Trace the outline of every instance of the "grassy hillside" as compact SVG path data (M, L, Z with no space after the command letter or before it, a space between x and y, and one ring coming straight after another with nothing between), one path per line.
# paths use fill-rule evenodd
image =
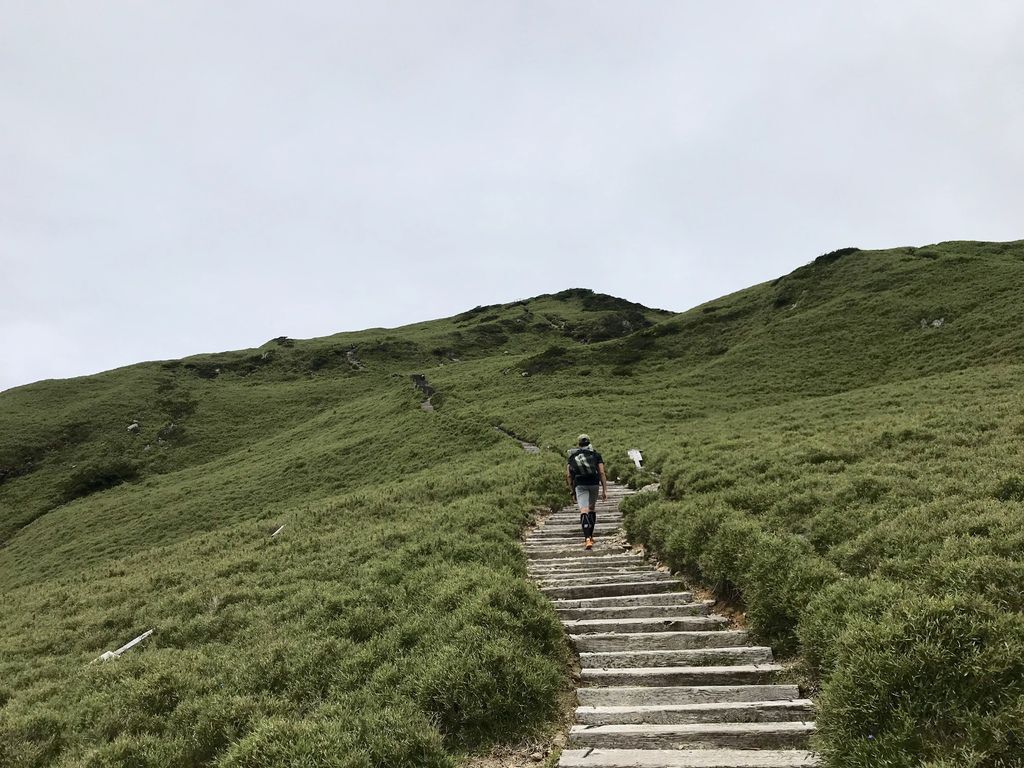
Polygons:
M582 290L471 311L447 320L297 342L282 338L252 350L135 366L88 378L36 384L0 394L0 578L4 631L0 640L0 765L451 765L465 751L543 728L554 719L569 660L556 617L528 583L515 539L535 507L561 502L559 451L582 429L591 433L616 474L639 481L624 452L641 447L664 492L629 511L630 531L670 562L746 605L750 625L777 648L799 654L808 683L821 689L820 748L835 766L1020 766L1024 694L1024 301L1024 243L957 243L882 251L838 250L786 276L674 316ZM157 632L145 648L107 665L87 662L152 626ZM529 456L492 428L496 425L555 449Z

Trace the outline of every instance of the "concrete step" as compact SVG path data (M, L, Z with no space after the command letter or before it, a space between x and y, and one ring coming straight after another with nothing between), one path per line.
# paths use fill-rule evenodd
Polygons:
M673 650L693 648L724 647L744 646L749 643L748 633L740 630L714 630L706 631L650 632L621 633L615 632L569 635L578 652L644 651Z
M614 567L608 567L586 568L571 570L556 569L540 573L531 573L531 577L535 580L565 579L580 578L591 576L597 577L612 576L619 574L632 575L639 575L657 573L648 567L628 566L623 565ZM667 576L665 571L661 574Z
M699 685L655 687L585 687L577 690L580 706L664 706L736 702L794 700L800 698L797 685Z
M559 768L812 768L819 765L818 758L812 752L801 750L716 750L694 749L674 750L654 750L588 749L567 749L560 754Z
M574 526L577 528L581 525L581 516L579 512L574 512L568 515L561 515L548 518L543 525L536 526L535 530L543 530L553 528L560 528ZM623 515L612 509L604 509L598 508L597 513L597 525L608 525L612 524L619 525L623 523Z
M644 564L643 558L638 554L630 552L606 553L583 552L583 558L579 557L580 551L575 551L570 555L557 555L546 558L536 558L529 561L527 565L530 570L537 568L542 569L548 568L612 566L626 564Z
M575 709L575 718L578 723L590 725L630 724L668 724L724 722L812 721L814 717L814 707L812 701L805 699L788 700L710 703L643 706L580 706Z
M649 687L658 686L762 684L771 682L782 669L778 664L760 664L720 666L688 666L633 668L582 668L580 674L582 686L612 686Z
M693 631L723 629L727 626L728 620L719 616L683 617L620 619L592 619L562 621L569 635L620 632L626 633L655 632L688 632ZM610 585L598 585L598 587L606 587ZM654 584L661 585L661 581Z
M583 529L578 525L573 528L567 528L563 530L555 530L537 531L522 540L527 544L550 544L560 542L583 542ZM594 530L594 542L610 536L622 528L616 526L612 527L597 526Z
M564 538L564 540L546 540L524 541L523 545L524 551L553 551L561 549L585 551L593 553L599 551L600 547L613 547L620 552L622 548L621 543L613 544L610 537L595 538L593 550L585 550L583 535Z
M570 730L568 746L578 748L651 749L678 749L687 746L709 749L726 747L749 749L770 749L805 748L814 729L813 722L795 722L662 724L629 724L594 726L574 725Z
M648 565L641 562L623 563L608 563L590 562L585 559L576 564L570 565L546 566L542 568L528 568L531 578L538 579L560 576L572 576L592 574L597 575L619 573L646 573L659 572L667 575L668 571L657 571Z
M774 659L771 648L762 646L741 646L737 647L702 648L669 650L628 651L614 652L587 652L579 654L581 666L587 668L644 668L739 664L743 665L772 663Z
M554 521L550 520L542 526L537 526L531 530L531 534L542 532L580 532L582 524L581 516L577 514L571 517ZM596 529L617 530L622 528L624 522L621 516L599 511L597 516Z
M596 540L594 547L589 550L585 549L581 540L577 545L556 544L552 545L524 545L524 551L529 560L540 560L570 557L587 558L615 554L620 554L627 548L623 545L614 545L606 541Z
M550 598L583 598L646 594L662 592L678 591L679 583L673 580L654 579L647 581L602 583L594 584L583 583L559 586L543 586L539 589ZM598 631L615 631L613 630L594 630Z
M689 592L670 592L645 595L631 595L582 599L558 599L551 601L555 608L618 607L637 605L654 605L685 604L693 601L693 595Z
M666 573L654 571L644 572L626 572L606 573L602 575L588 574L573 574L553 576L540 579L541 585L546 586L557 584L618 583L649 581L671 581L679 585L679 580Z
M564 619L638 618L659 618L664 617L708 615L711 604L692 602L687 604L677 605L668 605L585 608L557 608L560 617Z

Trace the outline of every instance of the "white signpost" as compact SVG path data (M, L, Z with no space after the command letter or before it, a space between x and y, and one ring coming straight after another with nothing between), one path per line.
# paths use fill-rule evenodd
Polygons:
M633 448L628 451L627 454L633 461L637 469L642 468L643 457L639 449Z

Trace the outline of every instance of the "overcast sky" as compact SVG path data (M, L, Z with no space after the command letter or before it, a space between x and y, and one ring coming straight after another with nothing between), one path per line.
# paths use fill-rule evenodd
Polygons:
M756 2L659 1L267 2L252 0L0 0L0 390L43 378L86 374L137 361L259 345L273 336L307 337L451 315L468 308L581 286L676 311L773 277L837 247L915 245L949 239L1009 240L1024 237L1024 3L1012 1Z

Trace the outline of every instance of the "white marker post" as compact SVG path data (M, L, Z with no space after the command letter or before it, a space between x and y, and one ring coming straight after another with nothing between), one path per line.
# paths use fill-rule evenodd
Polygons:
M643 457L639 449L633 448L628 451L627 454L633 461L637 469L642 468Z
M92 662L105 661L117 658L149 637L153 634L154 630L150 629L121 647L114 651L107 651Z

